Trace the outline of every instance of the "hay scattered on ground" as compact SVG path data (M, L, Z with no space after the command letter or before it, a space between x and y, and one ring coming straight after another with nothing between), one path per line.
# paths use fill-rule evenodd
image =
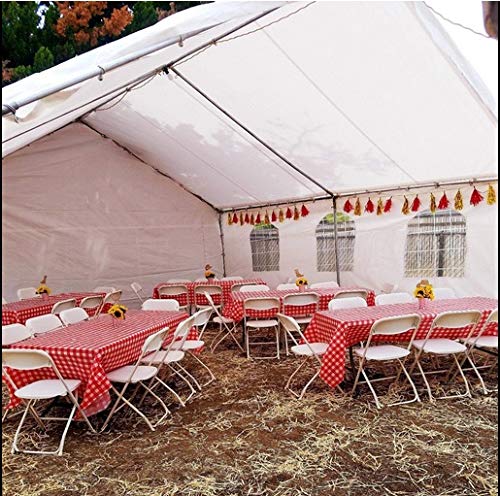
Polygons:
M218 378L183 409L171 403L173 415L153 433L135 416L126 416L123 409L105 434L92 435L80 424L70 427L63 457L44 457L10 454L10 448L18 418L7 421L3 429L3 491L6 496L71 496L77 495L166 496L325 496L336 495L497 496L497 394L485 396L475 387L473 400L448 400L431 404L422 393L423 403L377 410L368 391L363 389L357 400L330 390L319 379L300 403L282 389L286 380L297 365L297 360L291 357L278 361L248 361L233 350L221 347L214 356L207 352L202 355ZM32 433L25 441L47 446L58 432L50 431L45 434ZM314 371L309 367L297 378L298 384L305 384ZM497 382L496 372L486 376L490 386ZM390 393L392 399L406 393L398 388ZM154 415L153 402L146 409ZM93 421L103 422L103 414ZM187 392L178 383L179 391Z

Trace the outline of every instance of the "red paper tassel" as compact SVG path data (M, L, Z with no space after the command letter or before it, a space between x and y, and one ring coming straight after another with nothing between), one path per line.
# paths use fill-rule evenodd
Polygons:
M445 192L444 191L443 195L440 200L438 205L438 209L443 210L444 210L448 208L450 203Z
M285 218L285 212L284 214L283 209L281 209L279 210L278 219L280 223L284 222Z
M231 213L229 211L227 218L227 223L228 225L232 225L233 223L233 218Z
M241 225L243 226L245 222L244 220L244 216L242 212L241 212L239 216L239 220L240 224Z
M365 212L372 213L374 212L374 205L370 198L369 198L366 204L365 208Z
M270 220L269 215L267 210L264 217L264 223L265 225L269 225L270 224Z
M484 199L480 192L479 192L475 186L470 199L470 204L474 206L477 206L478 204L484 200Z
M303 204L301 208L301 209L300 213L302 217L306 217L309 213L309 211L305 205Z
M343 208L344 212L349 213L354 209L353 205L352 204L348 198L344 204Z
M293 218L295 220L299 220L300 216L300 213L297 207L295 205L294 209Z
M255 217L253 213L250 216L250 223L251 225L255 225Z
M234 212L233 219L233 224L238 224L239 218L238 220L238 215L235 213Z
M255 219L255 223L257 224L261 224L261 219L260 212L259 212L256 217Z
M418 194L414 199L411 206L411 211L414 212L418 212L420 208L421 204L421 199L420 201Z
M384 213L389 213L392 207L392 197L388 199L387 200L384 207Z
M246 213L244 220L244 221L246 224L250 224L250 217L248 213Z
M272 211L271 220L272 222L276 222L278 219L276 214L274 210Z
M286 218L289 219L293 218L293 213L290 207L288 207L286 211Z

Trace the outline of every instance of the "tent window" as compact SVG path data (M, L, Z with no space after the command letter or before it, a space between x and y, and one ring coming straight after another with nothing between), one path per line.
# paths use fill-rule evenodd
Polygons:
M333 214L328 214L321 220L316 229L317 255L317 268L318 272L332 272L336 271L335 241L334 220ZM352 271L354 263L355 229L355 223L350 217L342 213L337 213L337 224L339 263L339 267L341 271Z
M405 277L464 277L466 250L466 221L464 215L452 210L442 210L433 214L429 211L422 212L409 222L407 236L405 263Z
M279 231L274 225L259 224L254 227L251 232L250 237L253 271L257 272L270 271L278 271L279 269L280 254L279 247Z

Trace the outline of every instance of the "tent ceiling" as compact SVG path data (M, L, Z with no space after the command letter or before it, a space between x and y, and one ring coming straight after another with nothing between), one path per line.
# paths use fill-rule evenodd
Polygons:
M220 43L174 66L179 72L303 172L296 172L213 106L180 77L159 76L83 118L88 125L111 138L219 209L323 196L325 188L336 193L447 180L496 176L496 120L489 96L449 40L421 7L409 2L320 2L287 4L237 32L249 34ZM59 93L61 101L39 103L23 123L8 122L3 153L8 153L84 114L96 105L97 101L13 140L13 134L96 97L178 57L182 53L250 19L248 14L226 22L188 40L183 48L173 46L106 74L103 82L87 81L69 96ZM227 17L230 3L215 3L206 7ZM256 15L255 3L249 3L247 12ZM197 8L189 10L194 28ZM50 69L56 78L58 68ZM21 89L27 92L28 82Z

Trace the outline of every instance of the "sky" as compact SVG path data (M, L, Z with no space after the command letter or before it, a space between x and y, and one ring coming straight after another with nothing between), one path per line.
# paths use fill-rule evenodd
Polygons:
M438 17L439 21L450 35L462 53L474 67L489 89L498 105L498 41L491 39L485 39L460 27L456 27ZM475 0L426 0L426 3L434 9L448 18L485 34L483 19L482 2Z

